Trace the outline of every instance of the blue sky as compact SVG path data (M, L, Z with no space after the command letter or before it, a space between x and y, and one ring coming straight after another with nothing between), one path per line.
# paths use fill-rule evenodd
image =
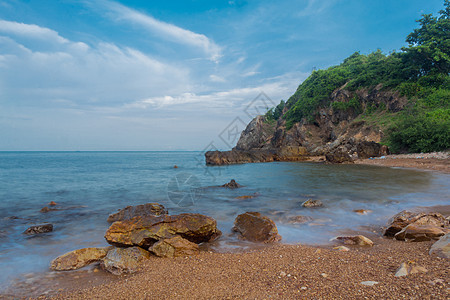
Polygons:
M0 0L0 150L201 150L211 148L227 149L237 141L232 132L240 132L260 108L289 97L314 68L325 68L338 63L357 50L365 54L380 49L387 53L406 45L405 36L418 26L415 21L424 13L437 13L442 7L442 0L349 0L209 1L203 0L191 1L27 0Z

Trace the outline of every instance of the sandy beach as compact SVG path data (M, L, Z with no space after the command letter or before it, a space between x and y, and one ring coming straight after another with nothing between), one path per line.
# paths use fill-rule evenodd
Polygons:
M382 238L382 228L373 227L371 235L365 235L374 242L374 247L360 246L347 246L351 249L345 253L334 249L338 242L323 246L274 244L256 248L247 252L217 253L206 251L197 256L181 257L172 259L152 257L142 265L142 269L138 272L130 275L114 276L106 273L98 267L76 271L51 273L37 281L21 282L16 286L14 295L3 295L4 299L15 299L15 297L33 297L37 299L403 299L450 299L450 261L428 253L433 241L412 243ZM386 166L413 168L449 173L449 159L435 156L443 154L436 154L426 158L391 156L381 159L361 160L355 163ZM424 267L428 272L399 277L393 276L402 263ZM430 208L416 208L420 211L431 211L440 212L446 216L450 214L450 206L443 202L442 206ZM357 228L350 233L358 234ZM393 210L392 215L398 212Z

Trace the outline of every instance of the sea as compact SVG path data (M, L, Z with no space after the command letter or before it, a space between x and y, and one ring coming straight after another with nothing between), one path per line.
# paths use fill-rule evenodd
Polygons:
M316 245L326 244L337 235L350 231L362 232L384 226L391 216L402 210L419 206L450 205L450 175L416 170L358 165L334 165L304 162L282 162L241 164L225 166L205 166L204 152L0 152L0 291L12 282L30 274L48 273L51 260L73 249L108 246L103 236L110 225L107 220L108 215L127 206L155 202L165 206L171 214L188 213L201 213L215 218L223 235L214 246L214 251L228 252L247 248L250 244L238 240L231 230L236 216L247 211L258 211L274 220L284 243L292 244L297 243ZM54 226L53 232L31 236L22 234L29 226L50 223ZM300 205L308 199L322 200L324 206L320 208L305 208ZM310 217L313 221L303 224L290 224L289 219L298 215ZM234 179L243 186L237 190L218 187ZM44 213L40 211L52 201L56 202L55 210ZM370 210L368 214L360 215L353 211L360 209ZM241 196L252 196L242 200Z

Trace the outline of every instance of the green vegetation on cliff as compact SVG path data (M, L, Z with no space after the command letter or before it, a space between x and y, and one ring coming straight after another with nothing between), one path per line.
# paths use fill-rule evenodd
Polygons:
M298 88L296 92L286 102L282 101L276 108L269 110L266 116L268 120L276 120L281 117L286 120L286 128L290 129L294 124L304 119L308 122L314 122L319 108L324 107L332 107L337 110L353 109L360 114L359 119L370 118L371 114L381 113L388 114L391 119L387 127L379 125L387 132L386 142L394 152L426 152L450 149L450 0L445 0L443 9L438 17L428 14L423 15L418 22L420 26L407 36L406 41L409 45L396 52L386 55L379 50L368 55L364 55L357 52L344 60L340 65L331 67L325 70L314 71ZM346 90L353 91L360 89L371 89L381 84L384 89L395 90L408 98L410 102L403 111L394 114L384 107L362 106L357 97L346 103L338 102L331 103L330 96L333 91L344 86ZM287 110L283 116L282 111L286 107Z

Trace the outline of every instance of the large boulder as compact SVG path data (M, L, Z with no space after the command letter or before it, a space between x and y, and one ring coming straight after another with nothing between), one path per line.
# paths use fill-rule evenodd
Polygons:
M325 155L327 161L331 163L336 163L353 162L352 158L350 156L347 151L344 150L339 148L337 148L329 152Z
M22 233L29 235L33 235L43 233L53 232L53 225L51 224L41 224L43 225L39 225L31 226Z
M261 242L268 243L280 241L282 237L278 233L277 228L275 224L269 217L263 216L258 212L247 212L236 217L234 224L233 231L239 233L241 238L249 241L256 242Z
M108 247L104 248L85 248L72 251L62 255L56 258L51 262L50 267L53 270L62 271L75 270L100 260L107 255L107 251L111 248Z
M192 242L197 243L207 242L215 239L222 234L218 229L216 220L206 215L186 213L184 214L170 216L164 215L158 217L150 216L140 216L127 220L114 222L107 231L105 235L107 242L113 245L123 247L134 246L138 246L146 249L150 247L158 241L171 238L178 235Z
M450 233L447 233L447 234L441 237L438 241L433 244L429 252L431 254L436 254L437 256L445 258L450 259Z
M357 145L357 152L358 158L362 159L366 159L372 157L377 157L381 156L381 151L382 145L378 143L371 141L363 141L358 144Z
M200 250L198 245L187 240L179 236L174 237L169 239L166 239L156 242L149 250L157 256L162 257L168 257L170 258L182 256L189 256L198 254Z
M111 273L115 275L120 275L124 273L133 273L140 269L141 263L150 257L150 253L147 251L139 247L131 247L129 248L115 248L109 251L103 259L101 263L102 268Z
M438 213L417 213L406 211L402 211L391 218L389 224L384 233L385 236L394 236L404 228L409 225L413 223L417 225L429 225L443 228L448 227L448 221L442 214Z
M412 223L405 227L399 232L394 235L395 239L399 240L403 240L415 242L427 241L434 240L438 240L442 236L446 234L449 230L444 229L444 228L431 225L420 225L416 223Z
M148 203L144 204L135 206L128 206L122 209L117 212L112 214L108 217L107 221L111 223L117 221L121 221L130 219L137 216L154 216L167 215L168 213L167 209L163 205L156 203Z

